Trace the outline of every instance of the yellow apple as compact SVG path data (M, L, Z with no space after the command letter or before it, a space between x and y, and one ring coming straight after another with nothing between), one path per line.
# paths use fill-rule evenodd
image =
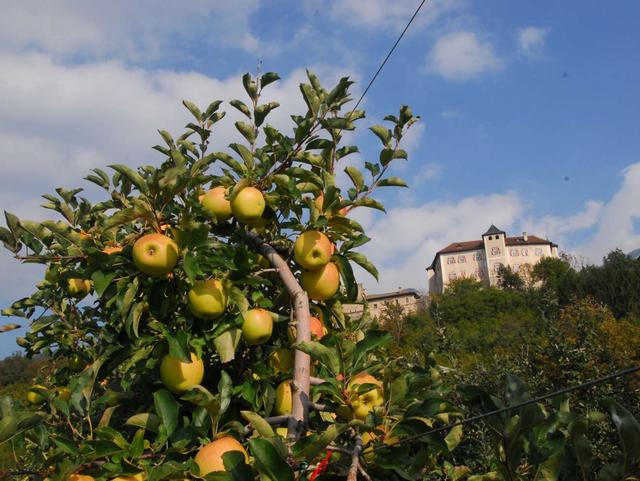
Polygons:
M61 399L68 402L72 394L72 391L67 387L59 387L58 389L57 387L58 397Z
M67 479L67 481L95 481L95 478L91 476L87 475L79 474L71 474Z
M185 391L196 385L201 383L204 376L204 365L202 360L197 357L195 353L191 353L191 363L184 362L168 354L162 359L160 367L160 376L166 388L175 393L180 393Z
M374 377L364 372L353 377L347 385L347 392L353 412L354 417L363 421L372 410L384 403L384 399L382 383ZM375 385L375 387L363 393L358 393L358 385L370 384Z
M92 281L85 279L72 278L67 280L67 288L69 293L73 296L79 299L84 297L91 291L92 287Z
M270 355L268 359L268 364L270 368L274 370L277 374L290 372L294 365L294 354L293 350L285 348L279 348Z
M314 202L317 209L322 213L323 213L324 196L322 192L315 198ZM336 215L341 216L345 216L348 212L348 208L346 207L341 209L340 209ZM331 217L331 213L326 213L324 214L328 216L326 217ZM340 203L343 199L340 195L339 198Z
M294 245L294 257L297 263L304 268L312 270L317 269L327 264L330 260L333 251L332 244L328 237L321 232L312 230L313 231L307 231L298 236Z
M212 472L225 471L223 459L224 454L231 451L238 451L243 454L248 464L249 458L242 444L235 439L229 436L224 436L206 445L199 450L195 457L195 461L199 468L200 477Z
M241 222L246 224L253 225L260 222L261 218L267 204L261 191L254 187L245 187L235 194L232 197L230 204L233 215Z
M179 250L177 245L170 237L157 233L145 235L136 241L133 247L133 261L140 271L151 276L162 276L172 271L178 260Z
M37 405L41 405L48 399L44 395L34 389L44 390L48 390L47 387L40 384L35 384L27 393L27 400L30 404L35 406Z
M282 382L277 386L275 394L274 412L278 415L290 414L292 410L292 397L291 380L287 380Z
M221 185L210 190L200 198L203 208L215 216L215 219L221 222L225 221L231 218L232 215L231 204L227 197L227 189Z
M300 280L302 288L306 291L309 297L314 300L322 301L327 300L334 296L338 290L339 286L339 270L335 263L331 262L315 270L307 270L302 272Z
M265 343L271 336L273 328L273 323L271 315L267 310L258 308L248 310L243 316L244 320L242 327L243 336L247 343L251 345L256 345Z
M206 319L214 319L220 316L225 310L227 306L228 297L222 281L215 279L204 280L196 281L188 293L188 304L191 311L195 317Z
M121 475L111 479L111 481L143 481L147 478L145 474L141 472L134 475Z

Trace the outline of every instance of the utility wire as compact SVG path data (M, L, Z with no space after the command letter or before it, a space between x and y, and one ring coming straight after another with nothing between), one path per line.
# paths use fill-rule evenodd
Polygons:
M510 406L484 413L456 422L452 423L418 434L406 437L400 440L392 442L376 447L363 450L366 452L373 452L385 449L421 438L428 435L451 429L452 428L469 424L492 416L540 402L547 399L600 384L605 383L617 378L627 376L635 372L640 371L640 366L635 366L621 371L598 378L589 381L578 385L569 387L550 393Z
M391 56L401 40L404 36L410 26L420 11L427 0L422 0L421 2L406 25L394 44L387 54L383 61L373 76L365 89L352 110L350 115L354 113L378 76Z

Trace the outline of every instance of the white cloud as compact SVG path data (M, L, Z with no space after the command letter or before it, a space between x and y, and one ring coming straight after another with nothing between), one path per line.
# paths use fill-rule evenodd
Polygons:
M332 3L330 12L335 21L341 21L351 25L355 24L369 28L375 28L384 27L399 30L405 26L415 11L419 3L413 0L338 0ZM450 12L457 10L463 6L463 0L432 0L425 4L414 21L413 27L431 24ZM306 6L308 10L320 8L315 1L308 1Z
M584 256L591 262L600 263L603 256L614 249L620 249L626 253L640 247L640 232L635 229L640 218L640 162L628 166L623 172L623 181L621 187L601 209L595 234L585 242L575 247L575 251Z
M502 61L496 56L492 44L486 39L479 37L476 33L469 31L462 31L445 35L437 40L428 55L426 68L428 72L433 72L447 79L460 81L475 78L485 73L499 71L502 67Z
M517 39L519 52L523 55L529 57L536 57L541 55L545 45L547 36L549 32L549 28L544 28L532 26L519 28L517 32Z
M0 46L16 51L31 49L54 54L71 59L101 57L114 57L148 61L177 55L185 41L197 42L206 49L221 45L228 47L235 46L251 52L258 50L259 42L251 32L250 18L260 6L260 2L249 0L218 1L194 0L187 2L174 2L166 0L141 0L134 2L115 0L104 2L87 2L79 0L65 0L53 2L42 2L35 0L8 0L3 3L0 19Z

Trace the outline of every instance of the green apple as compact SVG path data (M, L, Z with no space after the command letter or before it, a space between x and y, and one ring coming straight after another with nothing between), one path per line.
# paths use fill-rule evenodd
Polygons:
M204 446L199 450L194 459L199 468L199 475L204 476L213 472L225 471L223 459L224 454L231 451L237 451L243 454L247 464L249 462L249 458L245 449L237 440L229 436L223 436Z
M177 245L170 237L157 233L153 233L145 235L136 241L133 247L133 262L139 270L146 274L153 276L162 276L172 271L178 262L179 250Z
M334 296L338 290L339 286L339 271L335 263L331 262L315 270L306 270L302 272L300 280L302 288L307 292L310 299L321 301L328 300Z
M271 315L267 310L258 308L248 310L243 316L244 320L242 327L243 338L251 345L256 345L265 343L271 337L273 328L273 321Z
M204 365L202 360L197 357L195 353L191 353L191 363L184 362L168 354L162 359L160 367L160 377L166 388L175 393L180 393L185 391L196 385L201 383L204 376Z
M258 224L266 207L266 203L263 195L261 191L254 187L245 187L233 195L231 201L231 209L234 216L241 222L251 225Z
M290 414L292 410L292 397L291 380L287 380L282 382L277 386L275 394L274 412L278 415Z
M227 197L227 188L219 186L210 190L201 197L200 201L205 210L212 214L216 220L222 222L230 219L232 215L231 204Z
M299 265L306 269L312 270L317 269L327 264L330 260L333 250L333 245L327 236L321 232L312 230L313 231L307 231L298 236L294 245L294 258Z
M203 319L214 319L220 316L226 309L228 300L228 296L226 290L222 281L214 279L196 281L188 293L188 304L191 311L195 317Z
M85 279L72 278L67 280L67 289L70 294L75 297L79 299L84 297L91 291L92 287L92 281Z
M68 367L74 371L81 371L85 368L87 363L83 356L77 353L75 353L69 358Z

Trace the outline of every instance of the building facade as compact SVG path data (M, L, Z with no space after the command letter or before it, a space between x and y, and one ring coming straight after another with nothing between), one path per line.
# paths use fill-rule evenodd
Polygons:
M557 245L550 241L525 233L521 236L507 237L505 232L492 225L482 236L481 240L456 242L449 245L437 252L432 263L427 269L427 274L429 293L442 293L450 282L458 279L469 278L478 280L489 286L495 286L498 282L498 272L501 266L509 266L514 271L519 273L529 269L544 257L558 257Z
M377 294L365 295L362 297L366 298L370 315L372 319L377 319L382 312L385 305L389 303L396 303L401 307L404 314L409 314L417 312L422 307L422 297L418 291L414 289L401 289L392 292ZM364 307L363 304L345 304L343 307L344 314L354 319L359 319L362 315Z

